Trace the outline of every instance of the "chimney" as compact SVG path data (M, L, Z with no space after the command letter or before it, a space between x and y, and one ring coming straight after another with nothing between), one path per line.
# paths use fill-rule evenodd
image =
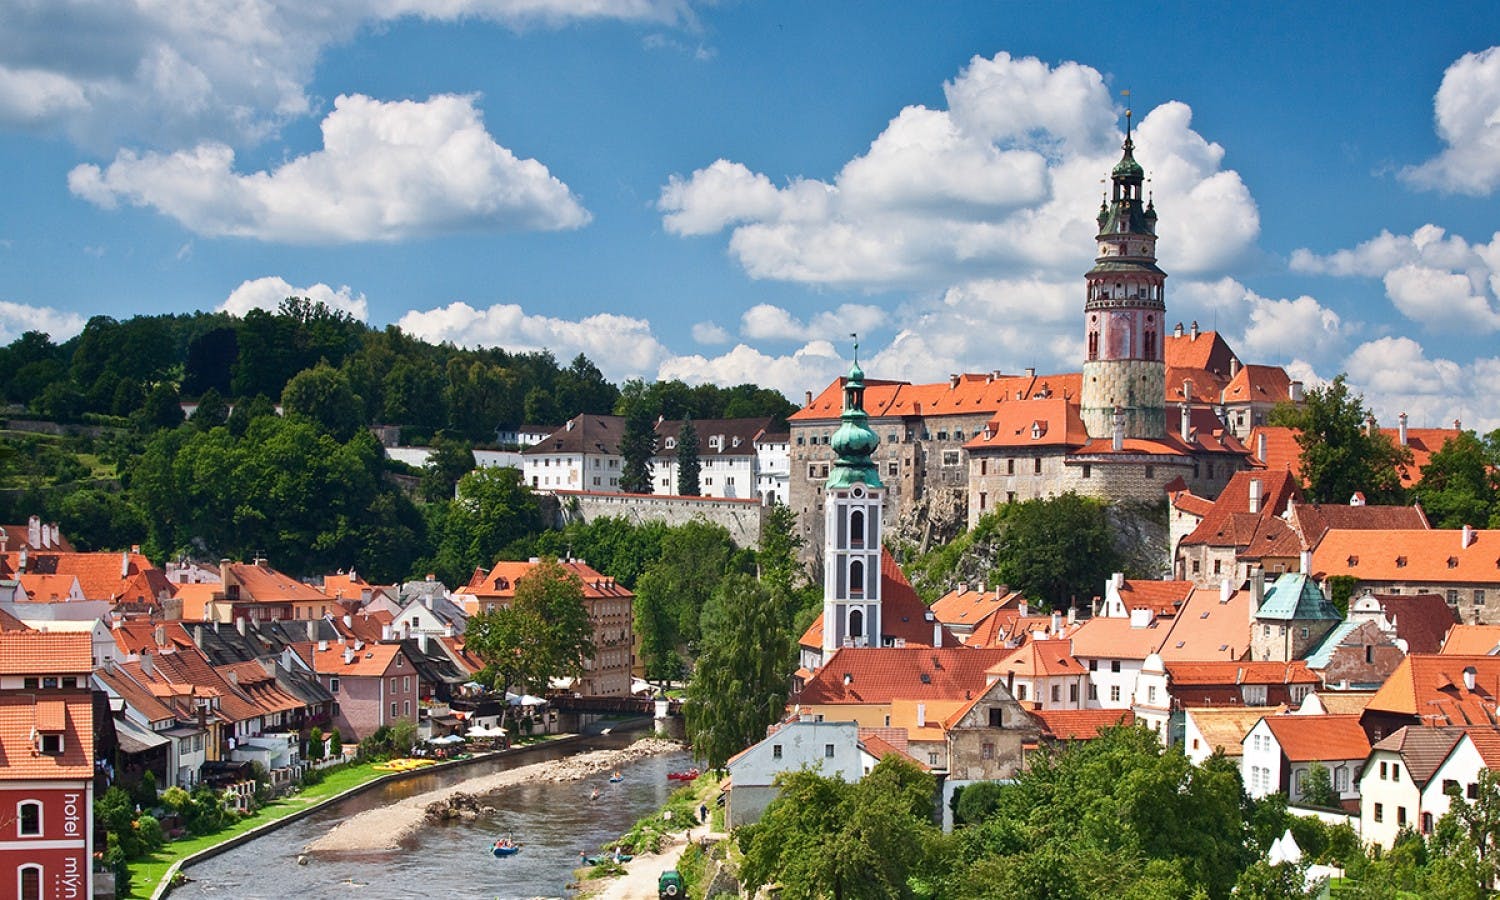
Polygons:
M382 624L381 639L383 641L390 641L392 638L392 629L390 624Z
M1236 376L1240 367L1240 361L1235 357L1231 357L1229 363L1229 374L1231 378Z
M1191 441L1191 429L1190 408L1188 402L1182 402L1180 410L1180 438L1185 444ZM1191 382L1185 382L1184 395L1186 397L1190 396L1191 388Z
M1265 431L1258 431L1256 438L1256 456L1262 463L1266 463L1267 445L1267 437Z
M1028 617L1029 609L1028 603L1024 598L1019 601L1018 608L1018 613L1019 617L1024 618Z
M949 375L950 389L958 387L960 380L960 375L955 373Z
M1408 445L1408 416L1406 412L1401 412L1398 417L1398 439L1399 445L1404 447Z
M151 653L143 653L139 655L139 662L142 672L149 677L154 675L154 664Z
M1252 478L1249 482L1248 512L1252 514L1257 514L1261 511L1262 495L1262 486L1260 478Z
M1465 549L1474 544L1476 537L1474 528L1467 524L1463 526L1461 534L1461 549Z
M235 619L236 630L237 630L239 634L243 636L247 634L247 621L245 617L242 616Z
M1474 692L1476 688L1477 678L1477 669L1473 666L1466 666L1463 671L1463 680L1466 691L1470 692Z
M1028 378L1034 378L1037 370L1033 367L1025 367L1025 373Z
M1263 603L1264 598L1265 578L1264 570L1260 566L1256 566L1251 569L1250 577L1251 597L1251 607L1252 615L1256 614Z
M346 613L342 618L344 624L346 628L352 629L352 615Z
M1097 595L1096 595L1091 598L1090 605L1090 618L1094 618L1098 616L1098 612L1101 598Z
M1365 424L1364 433L1368 436L1375 434L1377 427L1377 421L1373 413L1368 413L1365 419L1364 426Z
M417 637L418 648L423 655L427 654L428 650L428 636L426 632L420 632Z
M1121 452L1123 449L1125 417L1123 409L1117 404L1114 409L1113 418L1113 427L1112 448L1114 452Z
M920 702L916 704L916 727L920 728L925 727L926 722L925 715L925 703Z
M811 406L813 399L813 394L811 390L806 390L804 396L804 406Z
M1462 431L1461 421L1459 418L1455 418L1453 423L1454 431Z
M1303 383L1299 380L1292 380L1289 385L1289 397L1292 403L1300 403L1304 401Z
M24 546L20 550L19 554L17 574L26 574L28 562L28 548Z
M128 578L130 574L130 558L129 553L121 551L121 564L120 577L123 579Z
M33 515L28 518L27 533L27 544L30 546L40 548L41 544L41 524L39 516Z
M234 581L231 570L231 561L227 558L221 558L220 563L220 569L221 581L226 598L229 596L229 587Z
M1077 620L1077 609L1076 605L1070 605L1067 614L1067 621L1069 625L1075 624Z
M347 645L346 644L343 654L343 661L345 665L352 664L355 652L353 648Z
M1305 547L1300 551L1299 562L1299 571L1305 574L1310 573L1311 569L1311 550Z
M203 645L204 635L203 626L200 624L194 624L193 635L194 644L200 649L201 649Z
M309 619L306 623L306 630L307 640L311 642L317 640L317 620Z
M1221 580L1220 587L1220 603L1227 603L1231 596L1233 589L1228 577Z
M1200 333L1199 324L1195 319L1191 324L1191 339L1196 341Z
M321 639L317 641L316 646L318 651L323 652L327 651L329 647L329 642L325 639Z
M158 624L154 630L154 637L155 643L158 648L167 647L166 630L165 626Z
M575 423L575 419L569 419L565 424L565 431L569 431L573 430Z
M1051 613L1051 631L1054 636L1060 635L1062 630L1062 612L1055 610Z

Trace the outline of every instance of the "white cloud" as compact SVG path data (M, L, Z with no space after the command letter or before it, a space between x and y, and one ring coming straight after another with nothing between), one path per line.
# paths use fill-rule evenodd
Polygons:
M609 379L619 381L633 377L650 377L668 353L654 335L647 320L612 314L598 314L575 320L528 314L516 304L496 304L480 310L460 301L439 308L407 311L396 323L404 332L433 343L448 341L463 347L500 347L516 353L549 349L559 360L568 360L582 352L595 362Z
M708 382L724 385L752 383L778 390L798 403L808 389L817 392L846 371L847 362L829 341L818 340L809 342L789 355L773 356L742 343L722 355L712 358L701 355L674 356L662 360L657 377L664 380L679 379L692 385Z
M727 330L711 321L706 321L693 324L691 332L694 341L700 344L711 345L728 343L732 338Z
M1075 63L1047 64L1002 53L991 59L976 58L945 87L949 110L912 106L899 111L864 154L849 161L830 182L798 177L781 186L743 164L722 158L688 176L672 175L657 198L666 230L679 235L706 235L729 229L729 251L750 276L872 290L899 287L935 292L958 282L982 278L1035 278L1075 284L1092 259L1099 182L1120 158L1114 105L1098 71ZM1222 168L1224 150L1192 131L1189 107L1175 101L1156 108L1139 123L1136 145L1157 189L1163 267L1173 274L1202 276L1220 273L1252 248L1260 225L1255 204L1237 173Z
M81 333L88 319L81 315L48 307L39 307L7 301L0 301L0 344L9 344L27 331L37 331L47 333L54 342L61 342Z
M1480 196L1493 192L1500 183L1500 47L1492 47L1481 52L1465 54L1448 67L1435 98L1435 122L1438 135L1447 146L1439 155L1417 166L1406 167L1400 177L1417 187Z
M1337 313L1323 306L1313 297L1305 295L1292 299L1268 299L1247 291L1246 299L1249 305L1249 322L1236 348L1242 356L1256 362L1288 359L1304 355L1325 360L1343 349L1346 330Z
M887 312L877 305L843 304L835 309L819 313L809 322L800 321L784 309L770 304L758 304L745 312L741 318L741 333L744 337L757 340L782 340L805 341L810 337L829 339L841 339L849 333L867 334L883 326L888 318Z
M1290 260L1295 271L1348 277L1359 276L1382 279L1387 297L1403 315L1435 332L1473 331L1485 334L1500 329L1500 231L1495 234L1489 244L1471 244L1459 235L1448 235L1443 228L1428 223L1408 235L1394 235L1387 230L1355 247L1322 256L1307 249L1297 249Z
M102 149L124 142L143 142L154 147L176 147L208 139L235 144L258 141L315 106L305 92L324 47L351 37L362 29L410 17L450 22L477 17L513 28L556 27L583 20L613 19L671 25L692 25L693 14L686 0L329 0L196 0L190 3L147 0L50 0L0 4L0 123L63 134L86 146Z
M268 276L242 282L217 309L242 317L253 308L275 312L286 298L301 297L322 303L330 309L346 313L359 321L367 321L369 305L363 292L356 296L348 285L341 286L336 290L323 283L317 283L307 287L295 287L281 277Z
M340 96L322 124L323 149L295 159L273 170L243 174L233 171L234 151L225 144L207 144L171 154L121 152L106 169L81 164L68 174L72 193L107 209L121 202L154 208L201 235L247 237L276 242L325 244L395 240L461 231L576 228L590 219L568 188L536 160L520 160L490 137L471 96L439 95L424 101L383 102L360 95Z
M1465 364L1442 358L1430 359L1419 342L1405 337L1384 337L1361 345L1344 362L1351 386L1363 395L1366 404L1384 425L1393 426L1399 413L1406 412L1413 427L1451 427L1453 419L1459 419L1465 428L1477 429L1482 433L1500 426L1500 413L1495 409L1490 392L1495 378L1500 376L1500 358L1480 358Z

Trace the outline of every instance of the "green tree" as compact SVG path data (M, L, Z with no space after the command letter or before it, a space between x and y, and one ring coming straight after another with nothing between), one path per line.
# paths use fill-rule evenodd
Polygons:
M1479 528L1500 526L1500 509L1497 505L1497 473L1500 469L1500 457L1472 431L1464 431L1451 438L1436 451L1421 470L1421 479L1414 492L1434 528L1457 529L1469 524Z
M532 651L540 655L540 667L547 678L582 676L584 662L594 656L593 629L584 599L583 586L579 578L555 559L543 558L516 585L513 606L522 613L533 617L539 628Z
M320 363L313 368L299 372L287 382L281 401L284 414L289 417L298 416L308 419L338 440L346 441L363 426L363 401L355 395L345 374L325 363Z
M1004 533L996 573L1001 581L1031 598L1061 609L1077 596L1090 596L1119 565L1118 555L1111 540L1105 503L1069 492L1055 498L1030 500L1001 507L996 513L1003 517Z
M678 465L677 494L681 496L701 496L700 477L699 439L690 417L686 417L682 421L677 442L677 461Z
M1296 439L1301 449L1300 468L1309 501L1321 503L1346 503L1357 492L1362 492L1369 503L1399 503L1404 501L1400 472L1413 463L1410 451L1397 445L1381 432L1367 427L1370 414L1359 395L1352 395L1341 373L1328 385L1308 391L1303 405L1283 405L1272 411L1271 423L1300 429Z
M430 502L450 499L454 496L456 485L461 478L475 468L472 446L465 441L449 437L445 431L440 431L432 441L432 454L423 468L422 489L424 499Z
M200 397L198 405L191 418L192 425L199 430L206 430L223 425L227 422L229 415L229 406L217 389L210 386Z
M524 606L513 605L496 607L472 616L467 624L465 634L466 646L478 655L493 676L492 687L503 692L514 687L526 691L545 687L548 674L547 661L539 650L543 641L543 625L535 611ZM502 707L502 728L509 707Z
M520 471L511 467L482 467L459 478L454 501L437 506L441 510L431 527L437 542L431 568L448 584L466 583L476 568L488 567L514 545L532 537L542 528L540 507L535 497L523 483Z
M1328 769L1319 762L1313 762L1304 778L1302 800L1305 804L1317 807L1332 808L1338 807L1338 796L1334 790Z
M748 571L725 528L699 520L669 529L662 538L658 560L651 563L635 587L636 597L634 627L641 640L640 657L651 681L665 682L681 677L684 660L691 658L701 636L700 621L716 589L728 572Z
M653 417L646 405L638 402L630 406L626 414L619 450L623 460L619 487L624 493L647 494L653 493L651 461L656 449Z
M786 627L785 599L747 575L735 574L725 577L703 611L701 648L684 711L688 736L696 756L707 761L711 768L721 768L730 756L763 737L767 727L783 716L794 659L794 646Z

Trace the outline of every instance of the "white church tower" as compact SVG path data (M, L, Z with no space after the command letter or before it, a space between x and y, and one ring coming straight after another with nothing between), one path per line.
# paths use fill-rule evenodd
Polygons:
M854 363L844 383L842 422L830 442L836 458L825 487L825 528L823 630L823 658L825 662L840 646L881 647L881 549L884 490L872 455L880 440L868 424L864 408L864 375L858 364L856 342Z

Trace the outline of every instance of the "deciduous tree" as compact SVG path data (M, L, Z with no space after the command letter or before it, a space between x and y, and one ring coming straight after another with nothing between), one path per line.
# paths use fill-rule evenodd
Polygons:
M1342 373L1328 385L1308 391L1304 405L1284 405L1272 411L1271 423L1300 429L1296 440L1301 448L1300 467L1309 501L1323 503L1347 503L1356 492L1362 492L1370 503L1401 503L1404 499L1401 483L1401 469L1412 464L1410 450L1398 446L1378 430L1367 429L1369 414L1361 396L1351 393Z

